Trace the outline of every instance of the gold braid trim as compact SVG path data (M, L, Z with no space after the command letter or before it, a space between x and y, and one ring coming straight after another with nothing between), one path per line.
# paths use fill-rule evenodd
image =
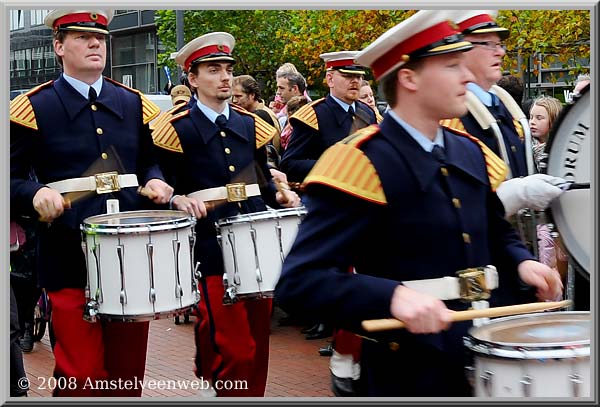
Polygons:
M171 122L190 113L190 110L188 109L171 117L164 121L158 126L155 129L152 133L152 138L155 145L161 148L174 152L183 153L183 151L179 137Z
M318 120L314 108L314 106L325 101L325 97L317 100L303 106L289 118L290 122L292 119L297 120L307 125L317 131L319 130Z
M35 87L13 99L10 103L10 121L38 131L37 120L36 122L35 113L28 97L37 93L44 88L50 86L53 82L52 80Z
M257 115L235 105L229 105L232 109L241 114L250 116L254 119L255 127L255 131L256 149L258 149L265 145L274 138L277 133L277 129L269 124Z

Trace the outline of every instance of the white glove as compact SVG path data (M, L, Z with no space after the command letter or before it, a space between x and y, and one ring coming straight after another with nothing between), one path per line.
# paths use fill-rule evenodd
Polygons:
M507 217L516 213L519 209L526 208L530 208L536 210L545 210L553 200L565 191L557 186L567 184L563 178L551 176L544 174L535 174L520 178L514 178L503 182L497 189L497 194L504 205Z

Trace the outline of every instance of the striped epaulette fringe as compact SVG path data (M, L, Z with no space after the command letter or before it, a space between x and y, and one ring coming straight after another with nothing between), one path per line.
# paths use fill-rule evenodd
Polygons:
M179 137L174 127L171 122L176 120L189 114L190 110L188 109L173 116L167 120L162 122L152 133L152 138L155 145L161 148L174 152L183 153L183 151Z
M293 119L301 122L318 131L319 129L318 121L314 106L325 101L325 97L317 100L303 106L289 118L290 122Z
M265 145L274 138L277 133L277 129L269 124L257 115L239 107L234 105L229 105L232 109L241 114L246 115L253 117L255 125L255 130L256 148L258 149Z
M374 166L367 156L359 148L361 144L379 132L378 126L373 125L362 129L327 149L319 159L304 181L304 186L311 184L324 184L362 199L379 204L387 204L381 181Z
M50 81L35 87L25 93L18 96L10 102L10 121L38 131L37 121L35 117L35 113L30 101L29 96L33 95L46 87L51 85L54 81Z
M448 129L453 131L457 135L465 137L476 143L483 152L488 176L491 188L494 192L500 184L505 180L508 173L508 168L502 159L499 157L480 140L466 132L461 132L449 127Z

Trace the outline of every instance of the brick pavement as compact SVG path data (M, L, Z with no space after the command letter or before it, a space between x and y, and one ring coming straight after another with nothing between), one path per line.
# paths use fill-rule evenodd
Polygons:
M278 321L283 314L281 310L275 308L272 323L269 370L265 397L332 397L328 366L329 358L319 356L318 348L328 342L324 339L307 341L300 332L301 326L279 326ZM196 379L192 372L194 355L193 328L194 317L190 317L190 324L185 324L175 325L173 319L162 319L151 322L145 378L159 380L177 380L190 381ZM31 384L30 397L51 397L51 390L40 388L52 375L54 361L47 333L43 340L35 344L33 352L24 355L25 368ZM193 390L177 389L144 389L142 397L197 398L197 392Z

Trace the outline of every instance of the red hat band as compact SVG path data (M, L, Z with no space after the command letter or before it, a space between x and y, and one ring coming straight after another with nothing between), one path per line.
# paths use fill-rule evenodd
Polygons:
M386 72L392 67L399 62L404 55L409 55L413 52L450 36L460 34L453 26L450 21L444 21L416 34L392 48L389 51L374 62L371 67L375 77L379 78L380 74Z
M342 60L330 61L326 63L326 67L327 69L331 68L347 66L352 65L354 65L354 60L352 59L344 59L346 60Z
M191 63L195 60L204 56L216 53L222 53L231 54L230 48L224 45L210 45L212 46L207 46L199 49L194 52L186 59L185 64L185 68L187 72L190 69Z
M460 31L462 32L476 26L487 23L495 23L491 16L487 14L481 14L465 20L458 24Z
M107 26L108 22L107 18L101 14L91 13L78 13L74 14L69 14L62 17L58 18L54 21L53 26L55 29L61 25L75 23L97 23L102 25Z

